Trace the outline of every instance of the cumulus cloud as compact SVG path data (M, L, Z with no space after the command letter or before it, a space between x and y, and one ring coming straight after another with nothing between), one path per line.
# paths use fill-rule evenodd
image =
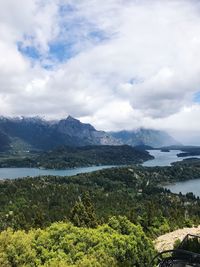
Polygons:
M200 89L200 63L198 59L200 55L200 10L199 1L179 0L170 1L148 0L135 1L125 0L109 0L103 2L99 0L56 0L52 1L40 0L26 0L5 1L1 0L0 21L0 114L5 115L44 115L50 118L58 118L70 114L93 124L98 128L109 130L130 129L141 127L163 128L178 132L188 129L187 120L193 121L192 131L200 131L196 122L196 118L199 113L199 104L193 102L194 96ZM186 110L190 110L189 120Z

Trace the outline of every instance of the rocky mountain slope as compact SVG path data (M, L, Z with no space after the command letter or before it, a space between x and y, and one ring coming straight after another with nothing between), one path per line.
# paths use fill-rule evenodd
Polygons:
M107 133L102 131L97 131L94 127L89 124L82 123L78 120L68 116L67 118L59 121L51 122L43 120L39 117L29 118L3 118L5 117L0 118L0 150L3 151L9 148L27 150L37 149L42 150L48 150L63 145L73 146L96 145L117 145L121 143Z
M126 131L108 133L103 131L97 131L91 124L82 123L78 120L70 116L66 117L68 118L57 121L47 121L37 117L27 118L23 117L13 118L0 117L0 151L6 151L10 149L15 151L40 150L49 150L61 146L75 146L100 145L120 145L127 144L132 146L143 145L147 145L155 147L174 145L178 144L174 139L164 132L152 130L140 129L139 130L130 132Z

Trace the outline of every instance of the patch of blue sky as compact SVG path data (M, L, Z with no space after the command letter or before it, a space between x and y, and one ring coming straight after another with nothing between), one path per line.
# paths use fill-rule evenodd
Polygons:
M73 49L74 45L75 44L68 42L70 43L60 42L54 42L49 45L49 57L56 61L63 62L75 56L75 53Z
M68 43L57 41L56 41L49 44L49 49L47 53L45 54L41 54L36 47L32 46L26 46L22 43L24 42L18 42L17 45L19 51L26 57L30 58L33 63L38 62L42 62L46 60L47 60L52 63L48 65L52 65L60 62L60 63L65 61L69 59L74 56L73 48L73 44L72 43ZM45 65L45 66L42 67L48 68L50 67Z
M200 103L200 91L198 91L198 92L194 94L193 101L196 103Z
M41 56L38 50L33 46L24 46L23 42L18 42L17 45L19 51L24 55L34 60L38 60L42 57Z
M49 43L49 48L47 53L45 54L41 54L41 52L34 46L24 45L24 43L22 42L18 42L17 45L19 51L25 56L31 59L33 63L37 62L41 62L45 59L50 60L48 61L53 63L49 65L51 65L61 63L62 63L77 55L81 50L82 46L84 49L84 42L88 41L92 44L97 44L102 42L108 39L104 32L97 30L93 30L95 31L88 32L87 35L83 36L73 36L68 40L63 37L58 39L53 42ZM49 68L49 66L48 66L44 66L42 67ZM78 49L77 48L77 44L79 44Z
M39 61L41 65L46 68L50 68L57 64L62 63L70 59L75 56L88 46L88 42L92 45L97 45L111 38L105 32L98 28L94 25L86 20L82 18L75 17L71 20L60 20L60 30L59 34L55 40L48 44L48 52L44 54L40 51L33 45L34 41L30 35L24 36L24 40L17 43L18 50L25 56L29 58L33 64ZM74 7L69 5L65 5L60 7L60 11L59 13L61 16L74 11ZM49 62L48 66L44 66L42 62Z
M77 55L85 46L84 47L85 42L89 41L91 43L98 43L108 39L103 32L99 31L94 31L90 32L86 35L82 35L78 33L73 36L70 37L65 39L64 37L60 38L61 39L49 44L49 57L58 61L63 62ZM65 36L68 36L67 32ZM72 32L74 31L71 28ZM76 33L76 31L73 32Z

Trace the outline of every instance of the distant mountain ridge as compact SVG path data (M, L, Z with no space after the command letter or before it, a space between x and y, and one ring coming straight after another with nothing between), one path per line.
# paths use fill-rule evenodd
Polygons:
M10 118L0 117L0 150L2 151L7 149L16 147L20 144L23 149L31 149L48 150L62 145L73 146L98 145L116 145L120 144L118 140L115 140L112 136L107 133L102 131L98 131L91 125L82 123L78 120L70 116L66 117L68 118L53 122L44 120L38 117L28 118L24 117L16 118Z
M6 151L10 149L15 150L50 150L60 146L75 146L102 145L120 145L127 144L132 146L143 145L149 145L154 147L161 146L177 145L178 143L171 137L164 132L141 129L135 132L122 131L120 132L110 133L102 131L97 131L92 125L80 122L80 121L70 116L65 119L54 121L48 121L44 120L39 117L22 117L12 118L0 117L0 151Z
M133 131L127 131L125 130L117 132L110 132L111 136L123 143L132 146L148 146L156 148L159 147L175 145L182 145L178 142L172 137L167 133L163 131L157 130L141 128Z

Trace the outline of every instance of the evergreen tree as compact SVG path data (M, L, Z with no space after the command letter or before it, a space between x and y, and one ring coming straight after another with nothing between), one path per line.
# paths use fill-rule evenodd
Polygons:
M77 201L76 202L74 206L71 210L70 214L70 218L74 225L80 227L89 227L94 228L98 225L96 216L93 204L92 203L88 192L85 192L82 197Z

